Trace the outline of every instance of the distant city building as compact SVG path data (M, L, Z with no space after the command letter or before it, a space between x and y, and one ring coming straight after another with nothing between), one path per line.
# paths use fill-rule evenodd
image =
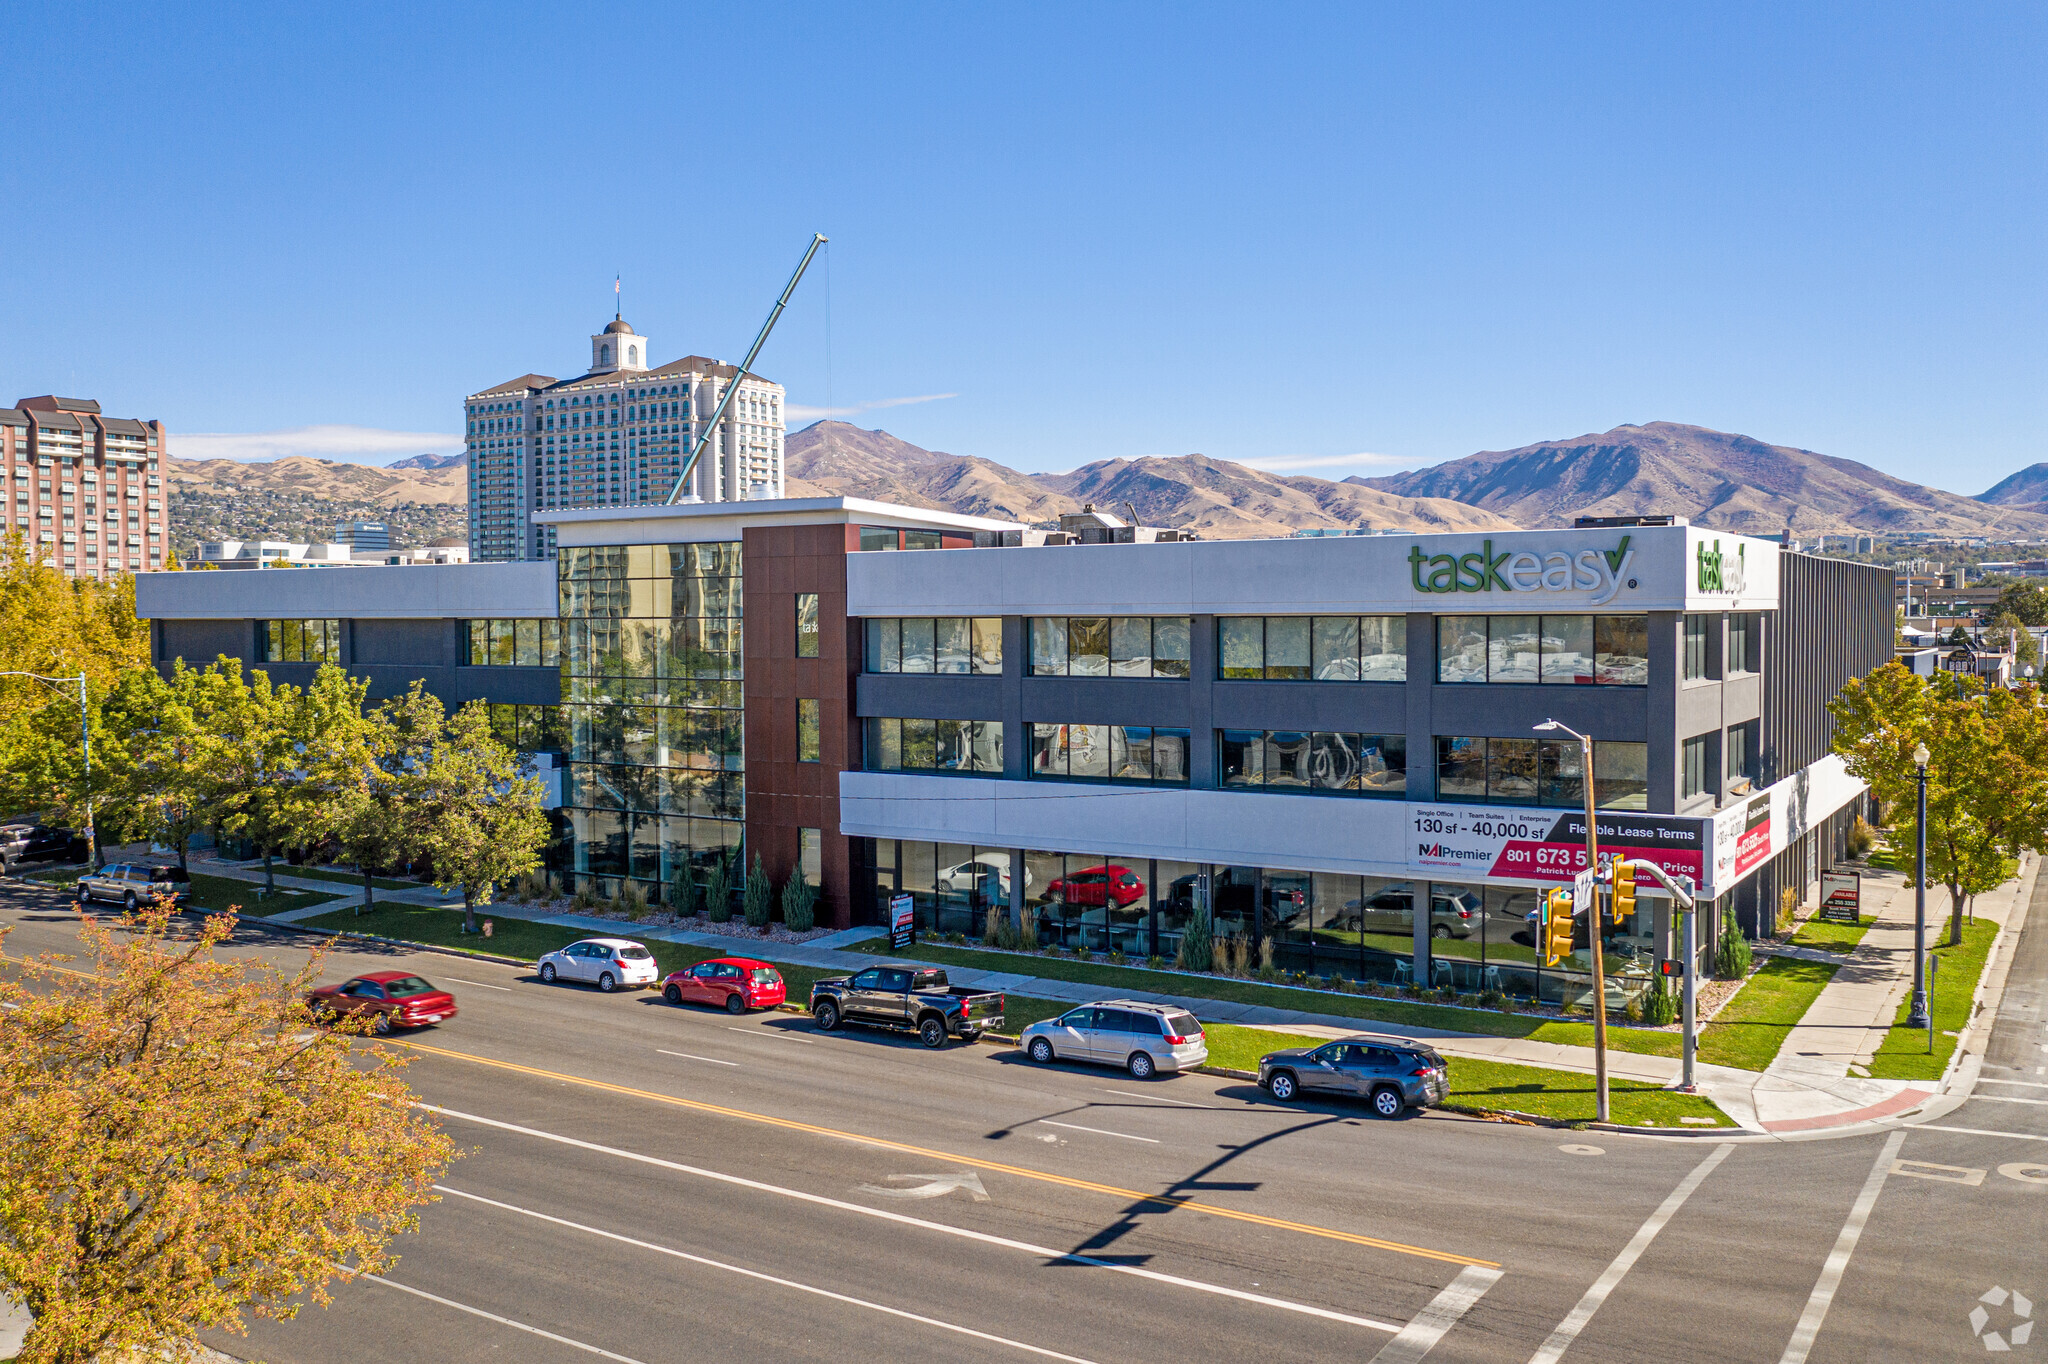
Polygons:
M1854 552L1858 554L1867 554L1874 553L1875 541L1873 536L1858 536L1855 540L1855 547Z
M390 546L390 535L386 523L366 521L357 521L338 524L334 536L335 541L351 545L357 550L388 550Z
M223 569L387 566L463 564L469 562L469 551L463 543L433 545L421 548L366 549L339 542L290 542L278 540L225 540L198 544L191 566Z
M552 558L556 544L554 527L532 524L530 513L540 510L659 503L667 497L737 369L700 355L651 367L649 340L617 317L591 340L589 372L564 381L533 372L473 394L465 400L470 554L478 562ZM740 377L740 392L694 470L685 492L707 502L781 498L784 490L784 389L750 373Z
M106 417L95 400L46 396L20 399L13 409L0 409L0 469L12 486L12 527L21 533L35 558L71 577L98 577L163 568L166 539L159 460L167 455L167 436L160 422Z

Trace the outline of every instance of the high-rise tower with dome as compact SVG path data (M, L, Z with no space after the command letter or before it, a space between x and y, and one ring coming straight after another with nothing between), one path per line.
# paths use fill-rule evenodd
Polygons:
M779 385L698 354L653 366L650 340L618 316L592 337L588 372L563 380L532 372L467 396L465 403L471 561L551 559L555 549L552 528L532 525L530 513L544 509L659 503L665 499L697 441L709 440L685 490L708 502L783 496L784 389ZM704 423L736 377L741 388L717 433L707 433Z

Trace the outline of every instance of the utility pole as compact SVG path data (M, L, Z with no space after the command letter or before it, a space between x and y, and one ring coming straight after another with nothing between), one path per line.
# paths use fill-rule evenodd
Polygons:
M1608 1123L1610 1111L1606 1057L1607 1037L1602 943L1603 927L1597 878L1599 869L1594 780L1593 740L1552 718L1533 727L1539 731L1562 731L1579 740L1581 747L1587 850L1587 869L1596 877L1588 908L1588 931L1592 969L1592 996L1595 1037L1596 1121Z

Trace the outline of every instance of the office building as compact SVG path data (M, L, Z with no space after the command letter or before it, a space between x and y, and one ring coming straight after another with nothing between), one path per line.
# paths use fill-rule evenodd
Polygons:
M196 544L190 566L224 569L257 569L467 564L468 552L464 543L438 543L426 547L370 549L341 542L289 542L277 540L228 540Z
M531 518L535 512L661 502L668 496L737 369L696 354L656 367L647 339L617 317L591 339L590 370L566 381L533 372L470 395L465 401L471 558L478 562L552 558L555 528ZM740 392L693 470L685 493L707 503L781 497L784 483L784 394L781 386L751 374L740 378Z
M163 568L167 541L161 462L168 458L166 434L160 422L103 416L96 400L46 396L20 399L13 409L0 409L0 471L6 475L13 528L21 534L36 559L72 577L104 577Z
M391 546L389 530L385 523L368 521L338 523L333 540L350 545L355 551L374 551L389 550Z
M743 849L779 880L799 870L822 888L821 923L878 922L892 896L910 895L924 929L981 934L990 910L1030 919L1044 940L1170 959L1193 913L1289 969L1561 999L1585 989L1583 960L1552 970L1536 962L1526 918L1541 888L1569 880L1584 861L1584 795L1591 784L1602 850L1653 859L1701 888L1703 952L1726 904L1751 931L1771 922L1782 887L1808 892L1843 847L1865 792L1830 752L1827 703L1843 683L1893 656L1890 570L1787 552L1777 543L1673 525L1465 534L1216 541L1087 541L998 521L836 498L540 512L559 543L557 562L346 574L274 574L261 592L227 574L148 577L137 588L157 658L268 657L287 682L311 677L304 638L390 696L419 679L451 703L480 697L503 709L502 730L565 760L563 872L608 889L625 877L660 895L679 871ZM1674 947L1672 916L1649 900L1610 937L1618 991L1641 991Z

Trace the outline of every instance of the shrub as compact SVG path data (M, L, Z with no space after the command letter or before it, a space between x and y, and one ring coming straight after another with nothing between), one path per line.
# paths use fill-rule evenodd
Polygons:
M698 899L696 882L689 868L685 866L675 872L669 887L669 904L673 913L680 918L692 917L699 911L700 903Z
M1208 972L1214 965L1214 946L1207 917L1198 913L1191 917L1182 935L1175 957L1176 966L1189 971Z
M1258 956L1259 968L1262 978L1270 979L1274 968L1274 944L1272 939L1268 937L1261 940L1258 950Z
M743 914L748 925L757 929L765 929L770 921L773 904L771 884L764 867L761 855L757 852L743 888Z
M1784 933L1793 927L1801 900L1799 891L1796 887L1787 885L1781 889L1775 927L1776 933Z
M964 932L956 930L944 934L944 941L953 945L965 945L966 939Z
M1156 954L1147 957L1145 963L1148 968L1155 970L1165 969L1168 964L1166 959Z
M731 870L728 860L721 856L707 868L703 880L703 889L706 914L712 922L721 923L729 922L732 914L731 895Z
M1660 979L1645 998L1642 1014L1644 1022L1657 1027L1667 1026L1676 1021L1679 1010L1679 1001L1675 993L1669 990Z
M1498 989L1489 989L1481 992L1478 998L1478 1004L1481 1008L1493 1010L1504 1010L1508 1004L1508 999L1504 992Z
M648 905L645 893L638 883L630 880L622 880L619 892L613 903L614 909L625 914L629 921L638 922L646 916Z
M1107 961L1114 965L1126 965L1129 958L1120 950L1112 949L1107 955Z
M1438 1001L1447 1004L1455 1004L1458 1000L1458 993L1453 985L1445 985L1437 988L1434 992Z
M1850 857L1866 857L1877 843L1877 831L1859 815L1855 820L1847 836L1847 846Z
M1643 1001L1641 996L1631 996L1625 1003L1623 1010L1623 1019L1630 1024L1639 1024L1644 1021L1645 1013Z
M599 900L587 882L579 888L572 900L572 908L581 911L595 908Z
M809 932L815 926L815 908L817 900L817 889L800 872L785 883L781 898L784 924L794 933Z
M1725 980L1741 980L1749 973L1752 959L1751 949L1736 920L1733 905L1724 906L1715 955L1715 972L1718 978Z

